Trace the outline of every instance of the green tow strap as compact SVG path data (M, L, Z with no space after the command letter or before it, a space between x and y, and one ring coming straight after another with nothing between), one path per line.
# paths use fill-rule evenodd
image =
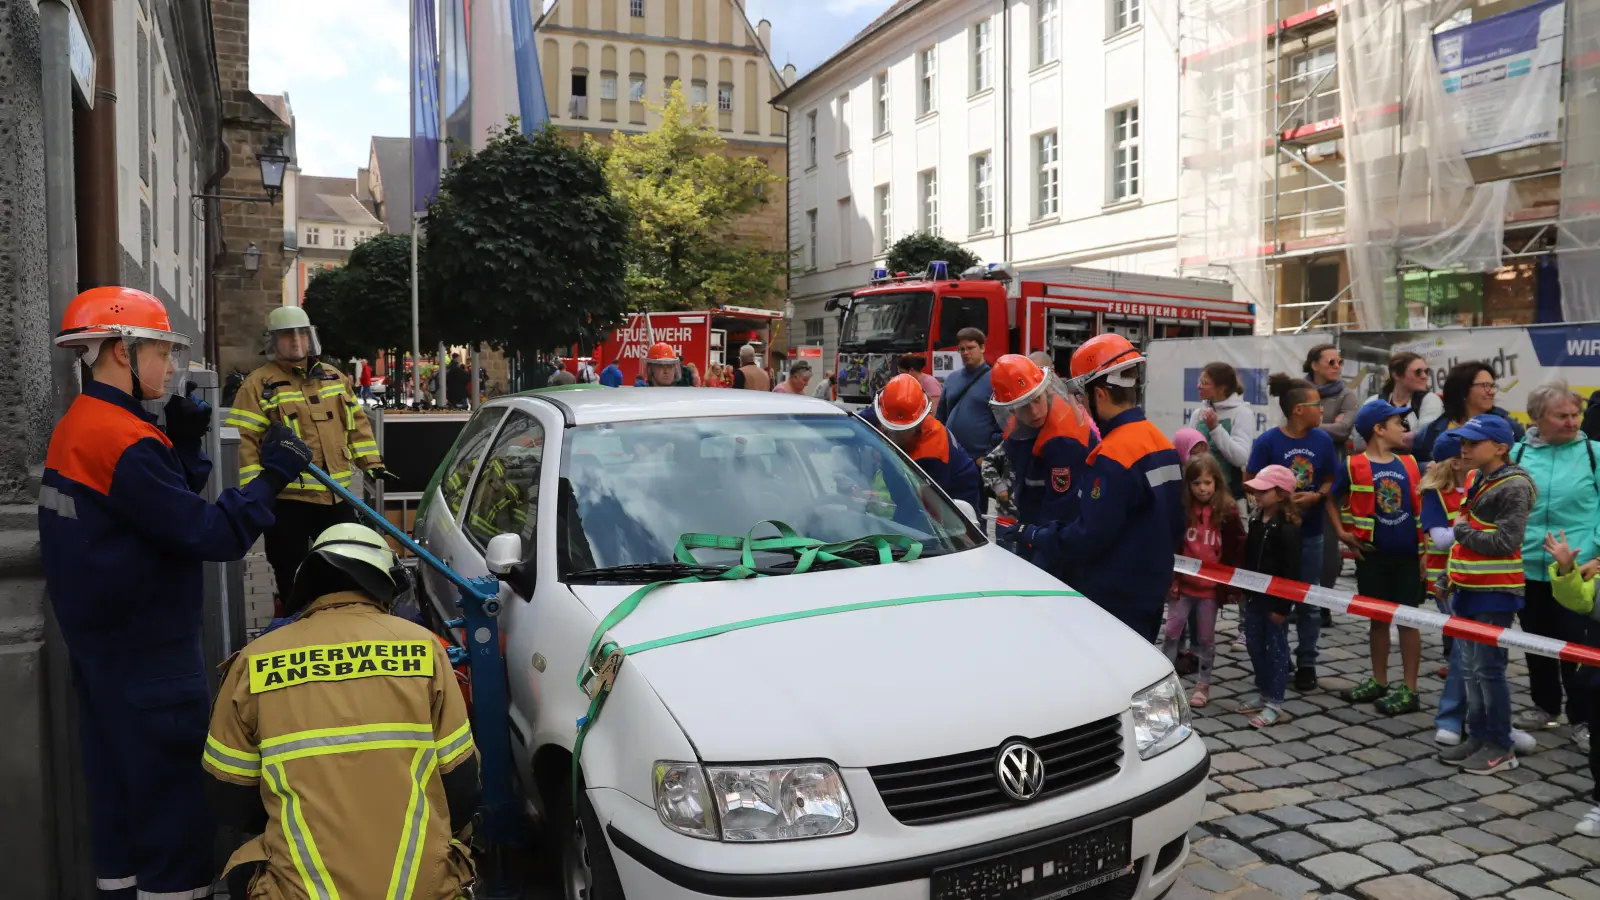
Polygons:
M754 566L755 552L793 552L797 562L789 574L803 574L819 562L839 563L853 568L868 564L840 555L862 546L877 550L877 564L913 561L922 555L921 543L902 535L880 534L847 541L829 543L802 537L789 526L776 520L758 523L744 537L691 533L682 536L674 549L676 560L688 565L700 565L693 556L693 549L740 550L740 562L713 576L690 575L683 578L651 583L633 592L601 621L590 639L576 685L592 699L586 715L578 720L573 752L573 802L575 811L581 777L581 752L587 734L597 720L623 661L629 655L766 625L849 612L960 599L995 597L1083 597L1072 590L969 591L868 601L751 618L624 646L604 639L608 632L635 611L645 598L658 589L673 584L769 577ZM770 523L780 533L775 538L753 538L754 530Z

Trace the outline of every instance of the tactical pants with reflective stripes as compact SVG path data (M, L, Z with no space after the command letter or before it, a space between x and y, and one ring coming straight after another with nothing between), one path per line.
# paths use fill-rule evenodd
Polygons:
M322 531L336 524L357 522L357 516L351 507L342 501L328 505L302 502L281 497L276 505L274 524L264 532L266 556L277 581L277 588L280 598L286 600L291 596L295 572L308 554L311 544Z
M128 646L113 658L69 649L79 708L84 773L89 797L94 867L101 900L186 900L210 896L214 872L213 843L216 828L203 794L207 776L196 763L205 744L210 705L199 641L193 638L150 646Z

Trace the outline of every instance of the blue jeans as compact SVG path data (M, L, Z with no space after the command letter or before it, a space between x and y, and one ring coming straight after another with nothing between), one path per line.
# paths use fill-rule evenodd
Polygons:
M1466 716L1466 698L1462 658L1460 652L1464 641L1447 638L1448 671L1435 718L1436 728L1460 734L1464 733ZM1451 615L1451 607L1448 601L1436 598L1436 603L1440 612Z
M1314 667L1318 657L1318 643L1321 627L1321 609L1303 604L1298 611L1296 628L1297 640L1295 651L1295 664L1301 668ZM1303 538L1302 542L1299 580L1314 586L1319 585L1323 564L1323 550L1324 534Z
M1467 709L1467 728L1470 735L1496 747L1508 749L1511 745L1511 711L1509 686L1506 679L1507 651L1498 647L1459 639L1454 650L1461 656ZM1511 625L1515 614L1510 611L1467 614L1464 618L1506 628Z
M1284 701L1288 677L1289 653L1286 623L1272 622L1270 601L1251 595L1244 604L1242 625L1248 653L1253 666L1256 685L1265 705L1279 708Z

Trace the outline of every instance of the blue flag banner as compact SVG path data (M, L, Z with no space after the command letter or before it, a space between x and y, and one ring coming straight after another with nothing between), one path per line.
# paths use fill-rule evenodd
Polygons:
M440 77L442 90L444 133L447 140L452 142L453 152L469 150L473 145L471 114L471 60L469 44L470 11L467 0L442 0L440 8L441 16Z
M520 123L523 134L530 134L549 120L549 114L534 35L534 24L530 4L524 0L506 0L511 4L513 46L517 81Z
M425 212L430 202L437 197L440 181L439 138L440 117L439 78L434 0L412 0L412 128L413 204L415 212Z

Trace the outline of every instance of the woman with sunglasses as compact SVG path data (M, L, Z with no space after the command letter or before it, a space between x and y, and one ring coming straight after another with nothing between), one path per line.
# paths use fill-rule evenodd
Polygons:
M1392 405L1411 410L1403 419L1406 426L1405 443L1407 449L1411 449L1417 438L1444 412L1443 402L1439 395L1429 390L1430 368L1426 360L1419 354L1402 350L1392 355L1388 365L1389 376L1383 384L1379 393L1368 399L1368 403L1378 400L1386 401Z
M1421 429L1419 436L1413 440L1413 452L1419 462L1432 460L1432 445L1448 430L1461 427L1476 415L1494 414L1510 422L1515 438L1520 442L1524 434L1523 426L1506 411L1496 405L1497 389L1494 371L1488 363L1483 361L1466 361L1453 366L1445 377L1442 389L1443 414Z

